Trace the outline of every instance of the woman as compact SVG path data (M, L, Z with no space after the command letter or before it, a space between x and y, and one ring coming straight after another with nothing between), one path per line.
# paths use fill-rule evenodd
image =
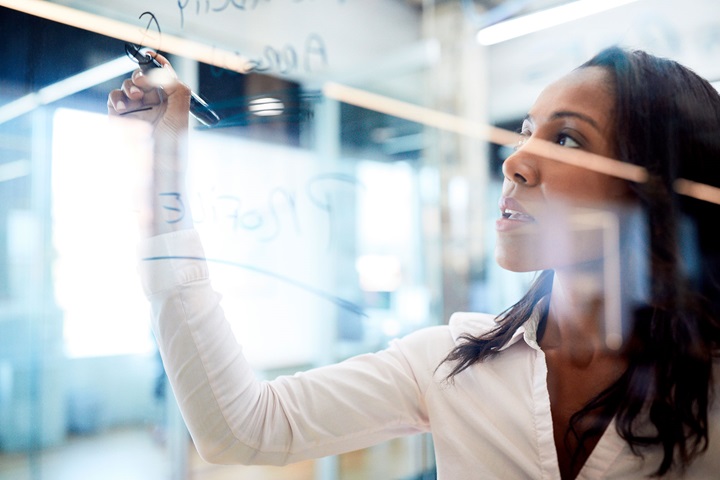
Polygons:
M154 328L172 386L198 450L208 460L223 463L287 463L362 448L401 435L432 431L440 479L609 478L635 479L654 474L671 478L715 478L720 470L719 342L717 273L719 240L710 225L719 214L717 205L677 195L673 188L678 178L720 185L720 98L708 83L678 64L642 53L609 48L543 91L523 123L521 144L503 165L504 182L497 231L496 259L504 269L542 272L526 295L500 316L456 313L447 325L423 329L393 342L387 350L271 382L257 382L224 318L217 294L212 291L204 262L179 259L143 262L143 281L154 312ZM650 287L634 310L624 342L608 346L604 320L610 315L603 278L606 259L594 228L560 234L557 225L572 224L577 211L620 210L639 209L647 222ZM167 191L180 192L178 145L187 124L189 89L171 78L160 100L153 81L137 70L108 100L110 114L131 114L155 123L160 151L156 154L155 198ZM642 166L647 174L646 182L636 183L539 156L533 146L544 141ZM202 247L190 223L165 223L158 212L143 258L203 257ZM688 247L680 238L691 230L698 241ZM165 74L173 70L161 56Z

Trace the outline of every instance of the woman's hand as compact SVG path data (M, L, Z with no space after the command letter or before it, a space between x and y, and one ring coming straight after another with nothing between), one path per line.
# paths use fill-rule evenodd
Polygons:
M154 58L164 67L145 70L136 69L130 78L125 80L120 89L111 91L108 97L108 111L109 115L125 116L144 120L152 124L154 128L155 136L179 139L185 135L188 127L188 119L191 90L179 80L169 61L161 55L153 53Z
M153 158L150 200L146 206L148 210L140 215L142 229L146 235L154 235L192 227L192 220L185 188L186 148L191 90L180 81L167 59L161 55L153 54L155 59L161 64L163 68L138 69L133 72L132 76L124 81L120 89L114 90L109 93L107 105L109 115L126 117L148 121L153 127Z

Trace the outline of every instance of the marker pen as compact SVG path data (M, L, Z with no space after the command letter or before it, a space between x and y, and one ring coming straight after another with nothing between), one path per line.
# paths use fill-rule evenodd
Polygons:
M193 92L191 92L190 107L190 113L201 123L206 126L215 126L220 120L217 114L210 108L206 102ZM146 72L154 68L162 68L162 65L153 56L148 53L143 53L139 47L131 44L126 44L126 53L136 59L141 71Z

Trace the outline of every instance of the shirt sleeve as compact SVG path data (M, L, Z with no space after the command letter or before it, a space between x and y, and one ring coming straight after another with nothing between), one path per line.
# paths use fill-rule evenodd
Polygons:
M202 247L196 230L185 230L154 237L141 246L140 272L144 289L152 307L152 326L169 379L185 421L198 451L205 460L217 463L267 464L278 465L359 449L402 435L428 431L428 423L423 394L436 365L426 364L430 331L393 342L389 348L377 353L361 355L337 364L269 381L259 381L243 356L242 350L223 313L220 295L212 289Z

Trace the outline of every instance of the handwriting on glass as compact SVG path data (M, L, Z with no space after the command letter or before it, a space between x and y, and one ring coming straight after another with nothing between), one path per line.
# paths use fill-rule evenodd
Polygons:
M189 13L193 13L196 15L217 13L231 9L239 11L253 11L263 4L278 3L280 2L277 0L242 0L177 0L177 5L180 12L181 23L181 27L184 27L185 10L190 9ZM315 0L281 0L285 3L291 3L295 4L302 3L308 3ZM347 0L327 0L342 4Z
M308 74L320 70L328 65L328 56L326 43L322 36L316 33L310 33L306 36L303 46L287 44L283 46L267 45L263 48L262 54L252 57L246 55L238 51L213 54L211 61L213 65L227 70L246 74L255 72L260 73L270 73L291 74L303 71ZM159 21L152 12L146 11L139 18L148 17L148 22L145 28L140 46L148 39L152 40L151 44L160 46L162 37ZM193 0L199 13L201 3L205 5L206 11L222 11L232 5L236 8L244 9L248 8L255 9L260 0L249 2L237 0L224 0L221 6L211 6L210 0ZM178 0L181 14L181 27L184 22L183 10L190 4L191 0ZM307 0L291 0L296 4ZM345 0L336 0L343 4Z
M304 185L304 191L300 194L295 190L282 187L275 187L269 190L265 198L260 204L254 203L247 206L242 196L230 193L198 192L195 197L197 202L193 203L193 221L198 224L213 223L227 226L232 233L244 232L251 233L259 242L271 242L287 231L297 235L302 235L302 207L306 205L323 215L325 224L329 225L327 243L329 248L333 242L333 230L338 227L340 211L338 207L342 187L354 188L364 186L355 176L333 172L313 176ZM176 223L182 220L187 213L183 198L176 192L167 192L160 194L163 199L162 208L167 212L166 223Z
M312 73L328 65L328 56L325 41L319 34L309 33L306 38L303 46L299 47L287 44L282 47L267 45L261 55L250 59L237 50L232 54L225 52L212 57L212 65L226 70L245 74L255 72L261 73L270 72L276 72L282 74L298 73L301 69L306 73Z

